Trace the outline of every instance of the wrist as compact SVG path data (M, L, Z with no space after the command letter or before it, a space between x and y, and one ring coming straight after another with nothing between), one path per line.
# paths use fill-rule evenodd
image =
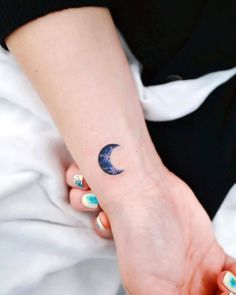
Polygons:
M107 211L111 211L115 207L124 207L128 200L132 200L132 198L142 198L147 190L148 191L155 187L155 190L161 187L169 172L162 162L153 145L144 143L140 145L138 149L133 148L133 157L131 151L128 152L129 158L124 161L120 159L123 165L120 164L116 167L124 167L124 171L119 175L112 176L108 175L104 181L107 185L100 184L98 190L95 188L100 203L103 209L109 214ZM136 150L139 155L134 155Z

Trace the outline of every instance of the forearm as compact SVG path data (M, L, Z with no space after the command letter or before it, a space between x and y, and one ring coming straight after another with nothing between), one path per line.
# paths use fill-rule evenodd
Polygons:
M51 14L36 20L20 28L8 38L7 43L11 51L16 57L51 113L65 141L68 148L94 192L101 198L106 198L127 193L135 184L140 185L146 176L157 178L162 169L162 165L149 136L145 123L136 88L126 59L122 49L108 10L101 8L82 8L66 10ZM106 145L111 143L120 144L119 148L115 149L111 157L113 165L125 171L115 176L106 173L99 167L98 156L101 149Z

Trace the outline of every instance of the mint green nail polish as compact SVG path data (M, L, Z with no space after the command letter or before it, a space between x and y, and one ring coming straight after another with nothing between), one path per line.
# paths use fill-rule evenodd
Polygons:
M98 208L98 204L99 205L97 197L93 194L84 194L81 201L82 201L82 204L86 207L91 209L95 209Z

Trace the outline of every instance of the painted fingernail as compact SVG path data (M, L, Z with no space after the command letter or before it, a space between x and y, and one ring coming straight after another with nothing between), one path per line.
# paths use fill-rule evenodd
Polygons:
M84 194L81 201L84 206L91 209L97 209L99 204L98 201L97 197L93 194Z
M80 188L84 188L84 179L83 175L79 174L77 174L73 176L73 181L76 186Z
M98 217L96 219L96 224L98 228L102 231L105 231L106 229L103 224L101 220L99 214Z
M223 283L226 288L231 292L235 293L236 291L236 278L231 272L227 271L225 274L225 275L223 279Z

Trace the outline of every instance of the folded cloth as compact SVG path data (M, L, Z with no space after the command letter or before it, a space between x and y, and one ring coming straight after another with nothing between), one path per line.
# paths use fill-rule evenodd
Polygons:
M209 73L196 79L180 80L158 85L144 87L141 78L142 67L137 58L132 53L129 47L120 33L120 40L128 58L129 62L137 87L139 93L139 97L144 113L146 120L151 121L168 121L180 118L193 112L200 107L202 103L206 100L210 93L214 91L217 87L228 81L231 78L236 75L236 67L226 70Z
M116 259L114 245L112 241L103 240L96 236L91 226L91 217L86 214L75 212L68 204L68 193L65 181L65 169L72 160L50 116L36 93L11 54L0 48L0 199L0 295L42 295L61 294L74 295L80 294L113 295L120 294L120 279ZM215 224L217 234L222 244L231 255L235 255L235 235L229 234L232 230L236 221L233 211L236 203L236 189L232 188L217 216ZM159 102L158 96L154 100L154 92L141 85L138 64L130 63L141 95L145 93L141 100L148 118L156 118L155 114L150 112L153 106ZM170 112L168 118L160 108L159 119L171 119ZM185 104L183 114L188 112ZM194 107L188 109L190 113L196 106L196 102ZM170 85L180 85L178 81ZM181 102L177 107L181 108Z

